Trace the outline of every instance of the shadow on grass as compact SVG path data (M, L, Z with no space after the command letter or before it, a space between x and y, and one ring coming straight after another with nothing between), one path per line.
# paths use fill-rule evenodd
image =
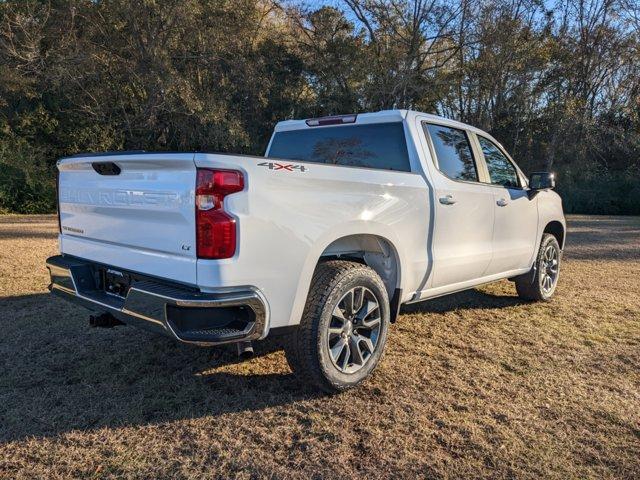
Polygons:
M495 308L502 308L519 305L527 303L516 296L496 295L476 290L467 290L465 291L416 303L403 306L401 310L401 314L426 313L444 313L451 310L465 310Z
M55 436L69 431L155 424L182 419L210 417L214 420L225 413L251 412L321 397L320 393L298 382L277 352L280 348L282 339L267 340L256 345L256 358L240 363L233 347L202 348L181 344L164 337L126 326L109 329L93 329L87 326L87 311L46 294L36 294L0 299L0 326L5 335L0 345L0 441L12 441L34 436ZM441 313L454 308L492 308L516 305L521 302L515 297L496 296L477 291L470 291L404 307L402 313L423 312Z
M640 245L637 240L640 233L640 217L605 217L594 216L572 218L568 219L568 231L564 255L566 259L585 260L596 260L637 261L640 257Z
M216 417L227 413L255 411L319 397L323 395L298 382L276 352L281 346L281 338L256 344L256 358L239 363L233 346L206 349L177 343L170 339L126 326L113 329L92 329L88 327L86 311L44 293L0 299L0 325L4 334L0 349L0 441L11 441L33 436L55 436L68 431L152 424L189 418ZM442 312L454 308L479 308L509 306L519 304L518 298L495 296L476 291L471 291L405 307L402 312Z
M0 299L0 323L4 336L0 344L0 442L12 441L34 436L56 436L68 431L153 424L181 419L215 417L228 413L254 411L323 396L296 380L280 358L252 360L239 363L234 347L203 348L180 344L168 338L125 326L108 329L93 329L87 326L87 312L46 294L37 294ZM277 351L281 346L277 338L256 344L256 357L265 357Z
M32 239L36 240L41 239L56 239L58 236L58 232L54 230L48 231L26 230L22 231L17 229L4 229L0 231L0 240L5 239L13 240L20 239Z

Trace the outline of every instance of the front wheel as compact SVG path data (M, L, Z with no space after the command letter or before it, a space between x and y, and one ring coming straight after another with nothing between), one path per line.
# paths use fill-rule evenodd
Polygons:
M290 336L285 347L285 355L290 366L298 377L329 393L343 391L359 384L370 375L380 360L386 341L390 315L388 295L382 280L370 267L354 262L333 260L320 263L315 271L300 325Z
M546 301L550 300L555 292L560 272L561 251L557 239L551 234L545 233L542 237L540 248L535 262L530 272L515 278L515 284L518 295L525 300Z

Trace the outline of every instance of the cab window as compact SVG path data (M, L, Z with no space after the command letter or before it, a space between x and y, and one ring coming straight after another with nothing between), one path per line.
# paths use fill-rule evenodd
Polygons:
M478 138L485 160L489 174L491 184L500 185L509 188L520 188L521 186L517 170L512 163L493 142L479 135Z
M476 166L468 136L464 130L454 128L435 124L423 123L423 127L426 133L431 139L437 160L439 170L451 179L478 182L478 174Z

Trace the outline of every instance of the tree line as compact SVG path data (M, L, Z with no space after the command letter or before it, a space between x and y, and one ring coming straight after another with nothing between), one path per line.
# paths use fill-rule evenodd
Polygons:
M322 5L273 0L17 0L0 2L0 211L35 213L55 210L55 160L79 152L127 149L209 151L263 154L274 124L279 120L407 107L453 118L487 130L503 143L525 172L550 169L558 174L558 187L568 212L640 214L640 5L632 0L344 0Z

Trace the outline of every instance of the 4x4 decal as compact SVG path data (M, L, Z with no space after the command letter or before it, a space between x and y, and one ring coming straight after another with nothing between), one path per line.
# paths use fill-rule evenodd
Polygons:
M271 170L282 170L290 172L297 170L301 172L305 172L309 169L303 165L274 162L263 162L258 164L258 166L268 167Z

